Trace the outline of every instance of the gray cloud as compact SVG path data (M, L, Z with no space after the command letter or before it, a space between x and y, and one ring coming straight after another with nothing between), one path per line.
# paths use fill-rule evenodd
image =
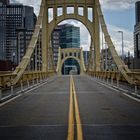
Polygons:
M21 3L25 5L33 6L34 8L35 13L38 15L40 6L41 0L10 0L11 3Z
M140 0L100 0L101 5L104 10L124 10L134 7L135 2ZM38 14L39 10L39 5L40 7L41 0L29 0L31 1L27 0L11 0L11 3L24 3L22 4L33 6L35 10L35 13Z
M100 0L101 2L102 8L105 10L114 10L119 11L117 10L121 11L119 10L124 10L134 7L136 1L139 1L137 0Z
M119 54L121 53L121 49L120 36L117 32L119 30L125 31L124 32L124 36L125 36L124 40L126 53L127 51L131 51L132 55L133 53L133 32L127 31L126 29L120 28L116 26L110 25L108 25L108 28L110 32L111 36L113 36L112 39L114 43ZM117 11L124 10L134 7L135 2L139 0L100 0L103 10L113 10ZM89 49L90 43L90 36L86 28L82 23L74 21L69 22L67 23L71 23L75 25L80 27L81 37L81 45L85 50ZM38 14L41 0L11 0L12 3L16 3L14 2L20 3L24 3L22 4L33 6L35 10L35 13Z

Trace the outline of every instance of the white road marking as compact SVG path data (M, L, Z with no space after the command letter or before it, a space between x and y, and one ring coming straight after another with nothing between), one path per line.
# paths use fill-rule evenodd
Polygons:
M111 89L120 93L120 92L124 95L128 97L133 100L136 100L134 101L140 102L140 99L138 99L132 96L127 94L128 93L122 92L112 87L108 86L108 85L97 81L93 79L90 80L93 80L99 84ZM123 90L123 89L119 89L122 90ZM124 90L124 91L125 91L126 90Z
M29 92L38 88L44 85L48 82L48 80L44 82L45 83L40 84L35 87L30 89L25 92L21 92L21 94L18 95L0 104L0 108L1 107L14 100L18 98L23 95L22 93L26 94L24 93L29 93Z

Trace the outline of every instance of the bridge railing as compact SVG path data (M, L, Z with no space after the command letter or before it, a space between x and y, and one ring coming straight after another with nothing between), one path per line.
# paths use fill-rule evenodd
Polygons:
M32 71L28 72L25 72L16 84L16 85L20 85L21 81L24 83L30 81L37 79L43 79L48 77L52 75L54 75L54 71L43 72L41 71ZM12 83L11 81L15 78L16 74L10 73L6 74L1 74L0 77L0 87L4 89L9 88L11 85L12 87Z
M90 71L89 69L88 73L89 75L105 79L107 79L119 81L128 83L128 82L121 73L122 72L114 71ZM127 75L133 78L134 80L135 78L135 84L133 85L137 85L140 86L140 81L136 79L139 79L140 77L140 73L138 72L128 72Z
M46 73L47 72L37 71L31 71L29 72L25 72L22 76L18 81L17 83L13 85L13 83L11 81L15 78L16 74L9 73L5 74L1 74L0 77L0 103L10 98L12 98L16 96L20 96L22 92L23 94L31 88L33 88L39 86L41 84L43 84L47 82L48 78L49 77L53 75L54 75L55 72L53 71L49 71Z

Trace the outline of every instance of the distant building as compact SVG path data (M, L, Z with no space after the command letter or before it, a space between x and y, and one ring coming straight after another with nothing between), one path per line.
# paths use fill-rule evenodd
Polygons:
M54 61L55 66L57 66L58 56L58 48L61 47L62 49L67 48L80 48L80 28L70 24L64 24L62 25L58 25L54 30L52 34L52 45L53 49ZM61 73L65 74L69 74L69 73L76 65L79 73L79 66L77 64L76 60L70 59L72 60L67 60L64 64L63 68L63 72Z
M83 51L84 63L86 67L88 66L89 54L91 52L87 51Z
M125 56L124 59L125 64L127 65L129 69L134 69L134 57L130 55L130 52L127 53L129 54Z
M0 0L0 3L3 4L7 5L10 4L9 0Z
M105 71L114 71L118 68L117 67L114 61L109 49L108 48L106 49L102 49L101 52L101 69Z
M60 46L62 49L69 48L80 48L80 28L78 27L73 26L75 25L65 24L60 26L62 27L62 29L60 33ZM78 75L80 72L80 67L77 61L73 59L69 59L65 61L63 65L62 74L67 74L65 75L71 74L69 73L75 69L78 69L76 70Z
M53 49L54 61L55 66L57 65L58 57L58 49L59 47L64 48L80 48L80 28L70 24L64 24L62 25L58 25L54 30L52 34L52 45Z
M53 53L54 61L54 65L57 66L58 56L58 52L60 45L60 38L61 26L57 26L53 31L52 36L52 43Z
M34 31L34 30L18 29L17 30L17 60L18 64L20 63L22 59L26 52L28 46L31 40L32 35ZM38 40L33 54L31 58L30 63L28 67L29 70L39 70L41 69L42 61L42 43L41 38L42 34L41 30L38 37Z
M18 64L18 59L17 36L18 30L19 28L29 30L34 30L35 25L36 17L34 13L33 7L25 6L21 4L10 4L6 5L6 3L4 3L0 5L0 32L0 59L3 60L8 60L12 61L17 64Z
M61 48L80 48L80 28L78 27L73 26L75 25L65 24L63 25L59 25L61 26L60 39L60 44Z
M136 23L134 29L134 58L135 56L134 61L134 68L136 69L140 69L140 1L138 1L137 3L136 1L135 7L136 21Z

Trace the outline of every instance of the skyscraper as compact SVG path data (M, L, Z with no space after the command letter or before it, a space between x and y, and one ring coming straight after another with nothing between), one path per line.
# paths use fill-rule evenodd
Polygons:
M86 67L88 66L89 54L91 52L87 51L83 51L84 63Z
M15 62L16 64L17 62L17 49L18 51L17 44L17 30L21 28L22 29L30 30L34 30L35 22L35 17L33 7L25 6L21 4L10 4L6 5L5 3L1 5L0 6L0 31L1 29L0 36L0 50L1 54L0 55L0 59L5 60L10 60Z
M75 25L65 24L63 25L61 25L61 29L62 27L60 34L60 44L61 48L80 48L80 28L78 27L73 26Z
M54 61L54 65L57 66L58 56L58 50L60 46L60 38L61 26L57 26L54 30L52 34L52 41L53 55Z
M0 0L0 3L7 5L9 4L9 0Z
M136 69L139 69L140 67L140 1L138 1L137 3L136 1L135 7L135 11L136 17L135 15L136 19L136 23L134 29L134 55L135 59L134 57L135 61L135 65L134 63Z

